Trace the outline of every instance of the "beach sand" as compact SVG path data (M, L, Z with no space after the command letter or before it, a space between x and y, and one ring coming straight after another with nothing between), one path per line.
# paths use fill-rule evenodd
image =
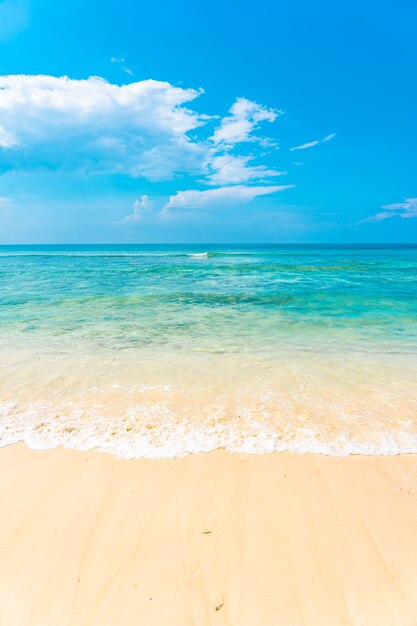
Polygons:
M0 450L0 626L201 626L212 625L261 626L417 626L417 454L388 457L355 456L340 458L311 455L277 454L250 457L221 451L171 460L119 460L107 454L65 450L33 451L20 444Z

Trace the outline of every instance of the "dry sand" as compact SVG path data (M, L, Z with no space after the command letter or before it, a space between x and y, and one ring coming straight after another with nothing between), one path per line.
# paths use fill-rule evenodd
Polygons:
M309 455L277 454L253 457L219 452L173 460L122 461L104 454L63 450L31 451L20 445L0 450L0 626L201 626L212 625L255 626L417 626L417 456L332 458Z

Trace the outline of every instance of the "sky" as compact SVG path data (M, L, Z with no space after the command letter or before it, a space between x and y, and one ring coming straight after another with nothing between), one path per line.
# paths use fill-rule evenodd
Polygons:
M417 242L417 50L415 44L417 0L380 0L254 1L130 0L116 3L105 1L0 0L0 243L67 243L306 242L310 243Z

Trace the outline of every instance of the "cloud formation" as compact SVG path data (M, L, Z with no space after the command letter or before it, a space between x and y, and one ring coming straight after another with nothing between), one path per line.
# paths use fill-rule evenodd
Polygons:
M218 145L220 144L228 149L238 143L247 142L265 141L264 139L253 135L253 131L257 129L260 123L265 121L274 122L278 115L284 114L280 111L260 105L240 96L235 102L230 109L230 114L222 119L219 126L215 130L211 138L214 144Z
M165 82L149 80L118 86L95 76L85 80L74 80L64 77L15 75L0 77L0 171L32 169L36 166L52 169L84 170L89 172L124 173L133 177L143 177L153 180L168 180L178 172L201 173L208 151L188 138L187 133L203 124L203 119L184 105L198 97L199 91L175 87Z
M407 219L417 217L417 197L415 198L406 198L403 202L390 204L382 206L383 211L382 211L362 221L364 222L378 222L389 218L396 217Z
M40 168L79 170L96 173L120 173L156 181L167 180L183 174L205 176L207 185L237 184L277 176L280 172L262 165L253 165L253 155L241 156L230 153L235 143L264 141L252 134L262 121L273 121L279 113L243 98L238 98L230 110L231 114L223 118L212 136L206 139L191 139L189 133L211 121L209 117L192 111L186 105L198 97L202 91L175 87L166 82L147 80L120 86L95 76L85 80L74 80L67 77L14 75L0 77L0 171ZM114 62L124 61L114 57Z
M176 87L166 82L146 80L123 85L112 84L98 76L80 80L42 75L0 76L0 172L41 169L100 174L119 174L156 181L168 181L181 176L191 177L190 187L196 182L215 188L199 190L194 188L171 195L163 210L167 212L179 208L205 208L246 203L259 196L271 194L291 186L272 185L272 179L284 173L255 161L263 147L271 144L268 139L257 134L262 122L272 122L283 113L243 98L237 98L226 116L220 119L212 132L214 118L194 111L189 106L203 91ZM123 222L139 222L157 215L148 196L143 194L134 204L132 213L123 218ZM244 143L252 145L251 154L238 154L238 146ZM126 61L122 58L112 57L111 62L121 64Z
M302 150L310 148L322 143L328 142L329 141L335 137L336 133L332 133L320 140L316 140L312 141L290 148L290 152L298 150Z
M201 191L199 190L192 190L180 191L170 197L169 200L163 208L164 213L172 209L211 209L219 207L222 208L229 206L234 206L249 202L259 196L268 195L294 187L292 185L276 186L272 185L268 186L255 186L235 185L235 186L215 188Z
M253 158L252 156L244 156L232 155L228 153L217 156L213 156L210 160L209 165L209 173L207 177L207 182L214 185L235 184L244 183L253 180L266 179L264 178L278 176L285 173L267 167L263 165L249 165Z
M123 218L122 222L125 223L134 222L138 222L142 221L151 215L153 207L153 202L147 194L143 194L140 198L133 203L133 209L132 213Z

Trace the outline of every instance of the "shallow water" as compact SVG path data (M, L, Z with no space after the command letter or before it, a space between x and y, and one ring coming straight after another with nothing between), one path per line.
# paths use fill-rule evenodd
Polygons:
M279 450L333 454L417 452L417 246L119 246L0 246L0 446L22 440L37 448L63 444L78 449L99 448L125 457L172 456L218 448L258 453Z

